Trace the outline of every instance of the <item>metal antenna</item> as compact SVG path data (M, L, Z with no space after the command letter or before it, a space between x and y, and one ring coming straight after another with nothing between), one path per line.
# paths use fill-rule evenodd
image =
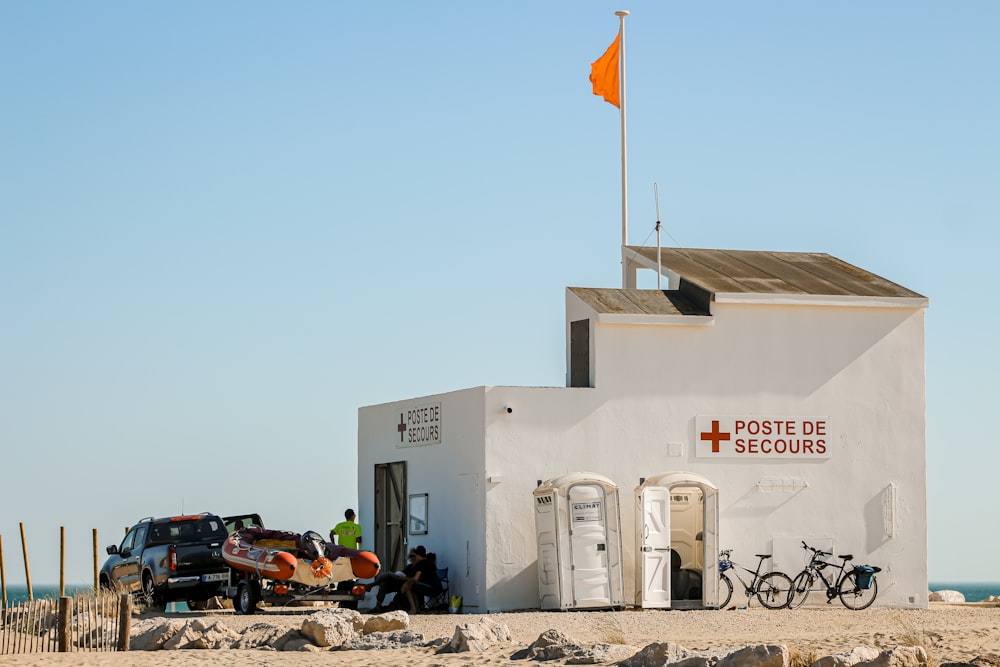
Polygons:
M661 227L658 197L658 188L657 183L654 182L654 195L656 215L656 226L655 226L657 241L657 289L661 291L661 278L662 274L661 263Z

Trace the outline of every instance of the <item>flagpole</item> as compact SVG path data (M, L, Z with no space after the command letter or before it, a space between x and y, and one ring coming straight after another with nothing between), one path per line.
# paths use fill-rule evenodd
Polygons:
M622 184L622 289L628 288L628 272L625 251L627 244L628 220L627 187L626 121L625 65L625 17L629 15L629 11L621 10L614 13L620 18L619 87L621 135L621 162Z

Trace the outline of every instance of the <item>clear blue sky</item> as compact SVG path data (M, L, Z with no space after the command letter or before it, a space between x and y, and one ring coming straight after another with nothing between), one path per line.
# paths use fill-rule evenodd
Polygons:
M611 43L618 26L615 9L627 9L630 243L655 245L653 183L658 183L665 246L827 252L927 295L927 396L930 578L940 580L997 579L1000 443L991 419L997 400L999 310L985 297L994 291L1000 208L1000 3L991 1L703 2L73 2L0 0L0 525L9 585L23 583L18 523L25 523L34 583L58 581L58 526L67 526L68 581L89 582L92 527L104 549L140 516L199 511L260 511L272 527L328 530L356 500L357 409L361 406L479 385L564 385L564 287L620 287L620 169L618 111L590 93L589 65Z

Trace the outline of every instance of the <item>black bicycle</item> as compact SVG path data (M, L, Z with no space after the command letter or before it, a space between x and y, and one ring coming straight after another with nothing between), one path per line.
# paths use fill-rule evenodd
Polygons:
M732 572L743 586L749 603L754 595L765 608L774 610L786 607L789 603L793 583L790 577L784 573L775 571L760 574L764 560L771 558L771 554L755 554L760 559L756 570L752 570L731 560L732 550L725 550L720 552L719 568L720 576L720 608L725 608L732 598L734 585L727 572ZM737 567L752 575L749 583L744 581L738 572Z
M852 554L838 556L842 561L837 572L828 578L824 572L828 568L836 568L836 565L825 560L833 553L811 547L802 541L803 548L812 552L809 562L794 579L792 592L788 606L793 609L800 607L814 590L825 593L828 605L837 596L846 608L857 610L865 609L871 605L877 596L878 588L876 574L881 568L868 565L859 565L848 568L848 564L853 558Z

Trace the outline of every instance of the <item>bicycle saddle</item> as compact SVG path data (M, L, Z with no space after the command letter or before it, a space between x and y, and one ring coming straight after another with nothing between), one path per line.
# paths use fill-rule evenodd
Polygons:
M853 559L853 555L849 554L845 555L841 555L840 558L843 560L848 561Z
M771 558L772 554L760 555L762 554L755 554L755 556L759 558L766 559Z

